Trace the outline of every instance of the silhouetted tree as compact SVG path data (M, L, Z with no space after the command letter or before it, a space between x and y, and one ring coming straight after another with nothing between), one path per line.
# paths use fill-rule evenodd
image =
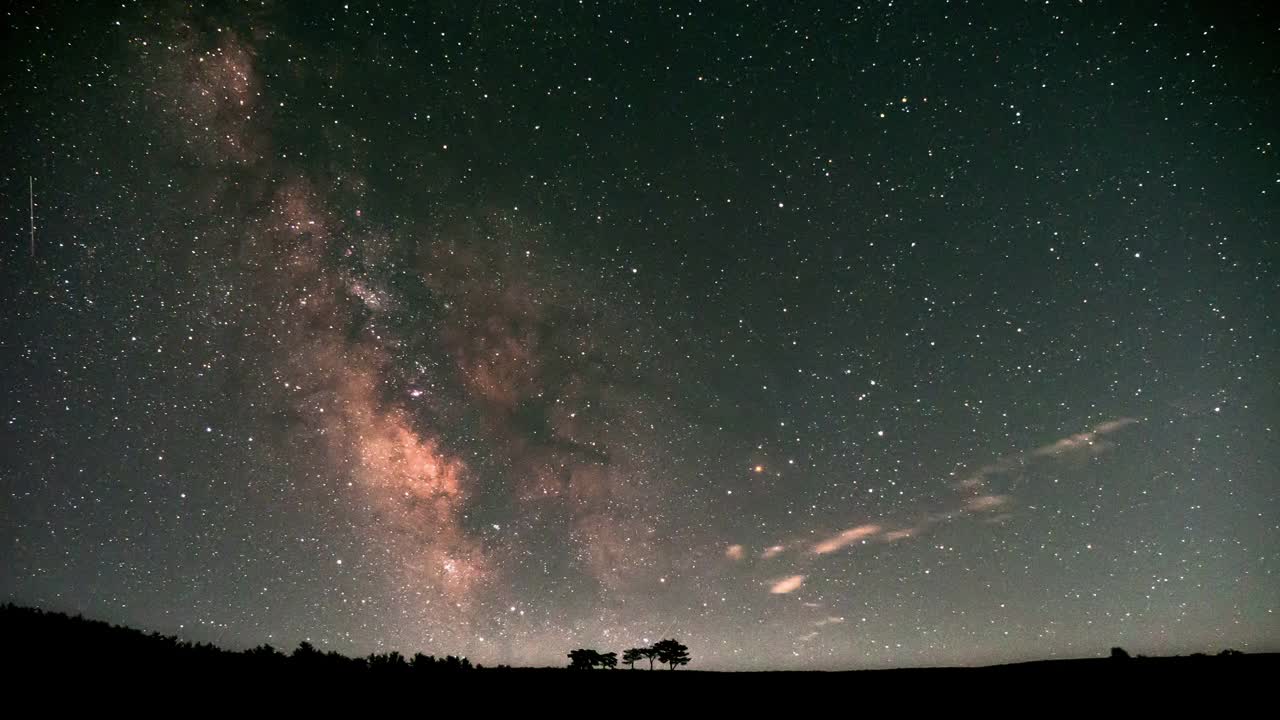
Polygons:
M587 670L592 669L596 663L596 657L599 655L595 651L587 649L576 649L570 652L566 655L571 661L569 667L571 669Z
M639 648L639 652L650 662L650 670L653 670L654 659L658 657L658 651L652 646L643 648Z
M622 658L622 663L628 665L633 671L635 663L641 660L645 657L644 649L638 648L632 648L624 651Z
M1121 661L1130 659L1130 655L1122 647L1114 647L1111 649L1110 658L1113 660Z
M415 653L410 662L410 668L416 672L429 672L435 669L436 660L433 656L425 655L422 653Z
M286 657L269 644L264 644L247 651L246 655L259 662L276 662L284 659Z
M1219 653L1219 657L1237 657L1245 655L1243 652L1233 649L1224 649Z
M690 660L687 647L674 639L665 639L654 644L653 648L656 652L658 660L663 663L669 665L669 669L673 670L680 665L688 664Z
M367 658L367 663L370 670L380 675L396 675L408 672L410 668L401 654L396 651L383 654L370 654Z
M571 661L569 669L593 669L598 666L613 669L617 664L617 653L611 652L602 654L597 651L589 649L578 649L570 652L568 656Z
M307 641L302 641L291 655L291 662L297 667L307 669L312 669L320 667L324 658L323 653L315 649L313 645Z

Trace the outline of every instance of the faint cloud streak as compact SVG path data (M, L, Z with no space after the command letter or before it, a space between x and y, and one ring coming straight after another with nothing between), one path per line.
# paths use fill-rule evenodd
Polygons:
M881 526L874 524L866 524L849 529L818 543L812 548L812 552L819 555L829 554L856 542L875 535L880 532Z
M816 543L810 549L811 554L821 556L834 553L853 544L874 541L889 543L918 536L931 527L963 516L981 514L985 523L999 523L1013 517L1012 507L1015 499L1012 495L983 492L992 476L1010 474L1029 466L1057 459L1098 455L1114 447L1114 443L1104 440L1105 436L1139 422L1136 418L1123 417L1096 424L1090 429L1035 448L999 458L981 467L953 487L963 493L950 508L927 513L915 523L889 530L876 523L867 523L850 528ZM804 582L806 575L794 575L772 582L770 593L785 594L797 590ZM776 557L787 550L787 545L779 544L768 548L760 555L764 560ZM736 561L742 557L742 545L731 545L725 555ZM827 622L837 621L829 617Z
M771 594L788 594L800 588L805 580L806 575L794 575L774 582L770 589Z
M968 499L965 505L966 511L973 512L982 512L994 510L1003 506L1009 501L1009 497L1001 495L984 495Z

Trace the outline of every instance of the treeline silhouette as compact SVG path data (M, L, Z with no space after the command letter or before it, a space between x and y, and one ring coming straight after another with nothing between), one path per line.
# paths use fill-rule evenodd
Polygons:
M1107 658L1039 661L1000 666L818 672L783 672L585 673L571 670L617 667L618 654L579 648L569 653L570 668L485 668L461 656L402 655L398 652L378 653L356 658L320 650L305 642L287 653L265 644L242 652L69 615L7 604L0 607L0 636L3 640L4 677L11 687L21 687L27 677L37 685L51 678L84 682L110 681L118 685L172 683L174 687L225 682L227 687L275 687L278 680L294 680L308 687L344 689L368 683L410 689L425 683L446 687L462 682L527 687L540 690L559 686L583 693L594 687L610 693L648 678L674 678L661 684L694 689L714 688L744 692L795 690L845 692L852 688L879 694L897 688L907 691L927 683L972 687L974 683L1000 682L1021 692L1085 682L1091 688L1118 690L1145 688L1155 693L1169 687L1192 687L1220 681L1238 689L1271 687L1268 680L1280 669L1280 655L1225 650L1216 655L1195 654L1187 657L1133 657L1117 646ZM623 651L621 663L632 668L644 660L674 669L689 662L688 648L673 639ZM585 684L574 678L593 677Z
M408 658L397 651L352 657L333 651L323 652L306 640L287 653L266 643L245 651L228 650L209 643L193 642L155 632L149 633L82 617L7 604L0 608L0 632L9 648L21 647L31 657L41 655L42 651L59 652L64 648L89 646L108 653L114 662L142 665L205 667L217 671L241 670L258 673L303 673L310 676L366 675L392 678L441 673L459 673L487 669L482 665L473 665L468 658L451 655L440 657L418 653ZM673 669L690 661L687 647L672 638L643 648L625 650L624 662L632 666L641 658L649 659L651 670L655 660ZM618 663L617 652L602 653L588 649L576 649L568 654L571 669L615 668ZM493 669L507 670L512 668L500 665Z
M287 654L267 643L245 651L227 650L212 644L188 641L155 632L151 633L75 616L6 604L0 608L0 634L11 661L16 650L28 663L63 664L74 658L89 656L102 668L101 662L155 672L181 671L214 675L236 674L303 675L310 677L334 677L409 678L415 676L467 673L486 669L481 665L473 665L468 658L449 655L438 657L418 653L408 658L397 652L377 653L362 657L351 657L332 651L324 652L305 641Z

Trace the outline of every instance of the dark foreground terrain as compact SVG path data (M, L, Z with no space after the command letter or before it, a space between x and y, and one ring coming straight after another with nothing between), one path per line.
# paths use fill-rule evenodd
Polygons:
M581 670L474 666L464 658L387 654L356 658L318 651L305 644L287 654L268 646L237 652L77 617L8 605L0 607L0 636L4 643L4 676L11 698L21 697L23 690L46 692L54 685L71 690L99 685L158 695L207 693L208 688L225 688L239 699L262 693L304 692L306 700L346 702L374 693L380 699L413 701L419 695L472 702L478 707L532 703L542 706L601 700L648 703L657 699L799 711L817 701L851 703L837 714L890 704L905 709L958 703L969 708L991 704L1008 713L1052 711L1055 705L1103 704L1118 699L1176 707L1181 702L1222 706L1273 698L1280 654L1226 653L1210 656L1057 660L972 668L937 668L832 672L711 672L692 670Z

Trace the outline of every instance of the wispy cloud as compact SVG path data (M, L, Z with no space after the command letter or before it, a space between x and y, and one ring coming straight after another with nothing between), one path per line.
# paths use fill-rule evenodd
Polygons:
M928 515L915 525L888 530L877 524L866 524L854 527L821 541L813 546L812 552L817 555L826 555L837 551L857 542L876 541L891 542L914 537L932 525L968 513L977 513L990 512L1007 506L1011 501L1010 496L989 494L971 497L965 500L959 508L947 512Z
M867 524L848 529L832 537L822 541L813 546L812 553L820 555L829 554L861 540L874 536L881 531L881 526L874 524Z
M1025 467L1044 458L1064 458L1079 455L1094 455L1110 449L1114 445L1101 439L1105 436L1139 422L1136 418L1122 417L1100 423L1089 430L1068 436L1025 452L1003 457L980 468L968 477L958 483L960 489L975 490L984 486L991 477L1011 472Z
M971 512L982 512L994 510L1006 505L1009 501L1009 497L1002 495L984 495L971 498L965 503L965 510Z
M803 635L799 636L798 643L807 643L816 639L820 636L820 629L831 625L842 624L845 622L845 617L829 616L815 621L811 624L814 629ZM806 606L813 607L818 607L813 603L805 603Z
M984 522L999 523L1012 516L1015 502L1012 495L983 491L993 477L1020 472L1025 468L1066 458L1096 455L1114 446L1103 437L1139 422L1136 418L1122 417L1099 423L1090 429L1025 451L1001 457L979 468L957 483L955 488L962 492L951 507L927 513L912 523L886 529L881 523L866 523L849 528L815 543L809 549L810 555L821 556L829 555L856 543L881 542L895 542L919 536L932 526L968 515L982 515ZM807 576L798 574L771 581L770 592L774 594L787 594L799 589ZM766 548L759 556L766 561L787 552L788 545L780 544ZM737 561L746 556L742 545L730 545L726 551L727 558Z
M788 594L800 588L805 580L805 575L794 575L775 581L769 590L773 594Z
M1125 417L1114 420L1101 423L1093 428L1093 433L1101 435L1108 434L1138 422L1136 418Z
M1084 432L1067 437L1048 445L1037 448L1030 452L1032 456L1038 457L1055 456L1070 452L1088 448L1094 441L1096 435L1091 432Z

